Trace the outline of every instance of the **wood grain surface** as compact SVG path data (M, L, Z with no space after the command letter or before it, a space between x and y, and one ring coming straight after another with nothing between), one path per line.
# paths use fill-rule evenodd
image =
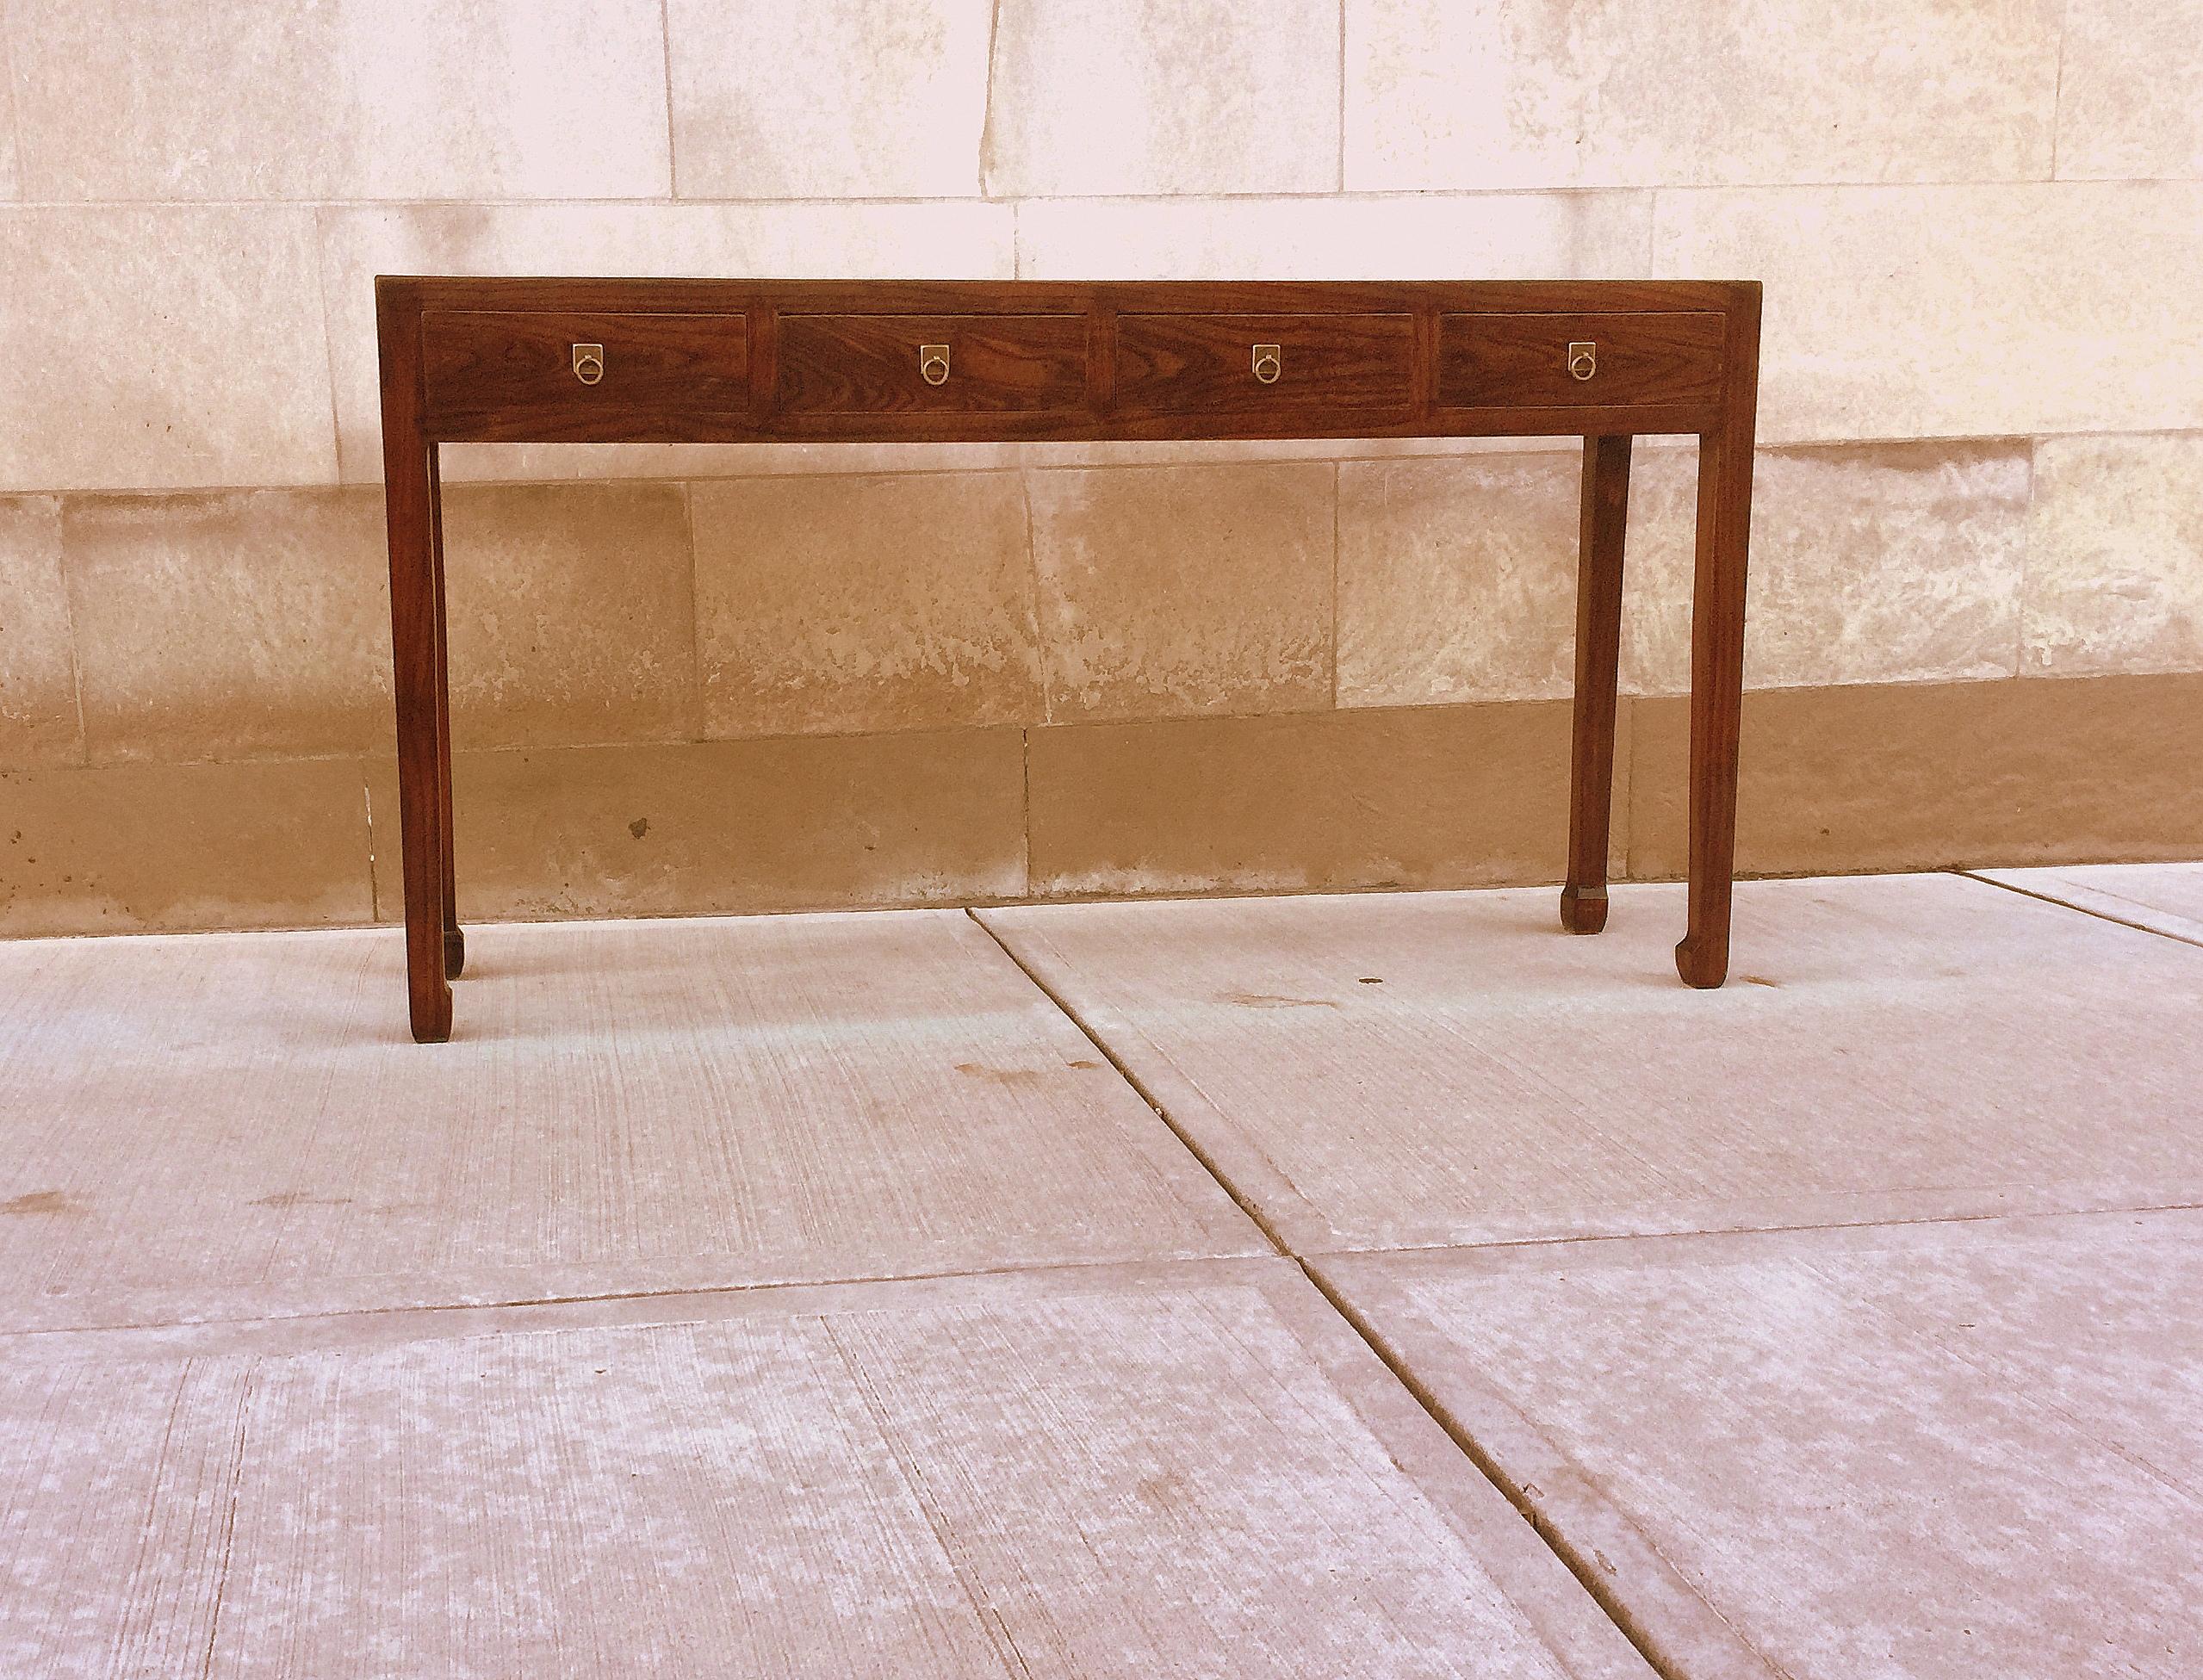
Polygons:
M426 431L443 441L662 441L684 436L693 427L741 425L748 406L747 317L740 314L654 314L557 312L431 311L422 322ZM603 346L603 377L593 385L577 377L572 352L578 344Z
M1066 411L1083 406L1086 392L1087 325L1084 314L919 315L822 315L783 313L778 320L778 406L787 413L865 416L925 412L983 414ZM922 376L922 349L928 344L946 347L948 375L936 386Z
M884 282L383 276L375 282L387 307L474 323L525 315L546 318L540 331L450 327L424 380L427 436L449 441L931 441L1311 437L1686 432L1711 425L1717 409L1697 363L1645 347L1698 342L1675 316L1722 316L1757 290L1749 282ZM1532 390L1489 383L1435 401L1440 318L1510 314L1632 322L1616 376L1552 403ZM625 336L630 377L585 388L572 378L570 344ZM1271 387L1241 380L1253 318L1270 318L1269 341L1288 346L1283 377ZM952 378L934 387L917 375L917 345L951 342ZM621 400L686 357L694 377L659 381L660 402ZM744 357L748 369L746 403L722 385ZM712 316L727 321L724 339L696 324ZM1394 362L1404 328L1407 368Z
M1591 934L1603 931L1608 911L1606 888L1612 809L1621 620L1632 440L1623 436L1586 438L1581 476L1568 864L1561 909L1562 926L1571 933Z
M1654 405L1681 406L1709 402L1720 393L1723 375L1724 315L1711 312L1601 313L1446 313L1440 319L1437 400L1445 407L1520 406L1538 407ZM1594 344L1592 377L1580 379L1569 370L1569 345Z
M1329 313L1319 314L1120 314L1117 319L1115 369L1116 413L1142 418L1226 414L1286 425L1306 424L1312 414L1362 417L1379 423L1403 421L1412 410L1414 356L1412 315ZM1257 344L1278 346L1279 375L1273 383L1262 382L1254 375L1252 350Z

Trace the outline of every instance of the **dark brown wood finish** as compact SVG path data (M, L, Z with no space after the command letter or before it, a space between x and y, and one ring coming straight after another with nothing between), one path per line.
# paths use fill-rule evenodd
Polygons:
M445 822L449 758L443 746L444 624L435 539L438 517L434 446L425 439L420 422L422 366L420 313L404 296L378 287L377 309L399 772L399 808L411 1026L416 1040L437 1043L450 1037L452 1009L444 931L453 921L446 904Z
M777 410L787 415L874 418L922 412L959 416L1081 412L1087 404L1088 322L1083 313L946 315L779 314ZM927 378L929 361L939 381Z
M1755 283L1741 292L1728 318L1728 364L1719 424L1701 436L1692 618L1688 930L1676 953L1679 972L1689 985L1709 989L1722 985L1728 968L1747 561L1755 435L1761 291Z
M1628 436L1603 436L1586 439L1581 495L1568 874L1561 896L1561 920L1567 932L1586 934L1601 932L1607 919L1607 880L1624 550L1632 441Z
M1691 406L1712 403L1719 394L1723 368L1723 314L1697 311L1672 313L1449 313L1441 319L1437 402L1446 407ZM1571 352L1580 345L1581 362L1573 368Z
M464 941L456 907L456 874L450 716L446 598L438 449L431 444L426 450L436 644L434 664L436 773L438 793L438 846L444 968L447 979L459 977L464 967Z
M695 426L729 429L747 426L749 403L745 315L439 310L423 317L424 427L443 441L677 441ZM594 382L585 382L575 369L580 346L599 350Z
M494 441L975 441L1697 433L1716 422L1714 398L1657 401L1596 382L1574 406L1434 401L1432 344L1440 316L1502 313L1648 315L1727 311L1734 288L1717 282L811 282L441 278L405 281L426 313L746 317L750 401L738 412L680 401L643 415L611 416L608 402L543 413L502 410ZM1310 387L1289 401L1271 388L1257 401L1198 407L1137 409L1115 400L1117 344L1133 318L1162 316L1350 317L1411 315L1410 402L1388 414L1331 403ZM1016 331L978 317L1083 316L1083 390L1064 402L959 400L959 380L977 363L952 349L950 383L933 393L917 375L916 344L906 327L882 320L851 351L867 366L806 354L805 323L825 318L934 317L1005 335ZM487 370L438 370L424 430L435 441L487 441ZM1602 387L1631 400L1606 402Z
M1118 317L1114 362L1115 412L1144 419L1232 416L1252 419L1303 415L1313 407L1334 417L1397 425L1413 412L1414 331L1411 313L1387 314L1121 314ZM1265 381L1257 371L1258 359L1273 375Z
M1630 437L1655 431L1698 434L1703 449L1693 655L1691 924L1677 962L1692 985L1718 984L1726 969L1759 313L1757 282L912 282L387 277L377 279L410 993L415 1037L445 1038L464 945L455 914L437 447L441 442L980 441L1577 435L1586 441L1571 863L1562 919L1575 932L1603 926L1623 544ZM1573 346L1595 345L1587 378L1569 369Z

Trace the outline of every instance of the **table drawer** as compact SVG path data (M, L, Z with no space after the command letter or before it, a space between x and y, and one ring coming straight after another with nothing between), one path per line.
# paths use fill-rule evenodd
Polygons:
M1408 314L1345 313L1338 314L1126 314L1117 320L1116 406L1118 414L1137 418L1214 415L1249 420L1270 416L1287 426L1300 414L1321 412L1325 431L1336 431L1341 420L1396 421L1406 418L1412 402L1413 329Z
M789 414L1015 413L1073 410L1085 405L1088 322L1082 313L1008 315L782 315L779 319L778 406Z
M1441 317L1437 399L1445 407L1693 405L1711 401L1720 392L1725 316L1716 311L1574 313L1447 314Z
M675 434L696 421L740 424L748 407L747 319L742 314L579 313L431 310L422 315L425 431L438 438L487 441L589 441L601 437L646 440L659 433Z

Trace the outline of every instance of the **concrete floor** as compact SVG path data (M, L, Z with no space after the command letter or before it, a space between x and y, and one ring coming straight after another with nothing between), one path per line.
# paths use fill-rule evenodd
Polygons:
M1561 936L1550 892L1390 896L479 928L450 1046L406 1041L398 939L388 932L23 942L0 950L0 1676L1577 1677L2194 1676L2203 1636L2203 870L2170 866L1747 884L1740 890L1735 980L1712 995L1673 983L1679 889L1622 887L1601 939Z

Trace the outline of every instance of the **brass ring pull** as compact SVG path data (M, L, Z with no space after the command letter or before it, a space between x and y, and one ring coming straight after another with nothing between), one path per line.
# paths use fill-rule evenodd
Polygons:
M1275 383L1281 373L1281 346L1274 344L1256 344L1251 348L1253 375L1258 382L1267 385Z
M576 377L583 385L593 386L600 381L604 375L604 346L599 344L574 344L572 347L572 366Z
M1568 343L1567 366L1573 376L1579 381L1589 381L1596 372L1596 343L1587 341L1575 341Z
M919 345L919 365L922 376L928 385L938 387L946 383L950 373L950 350L948 344L931 344Z

